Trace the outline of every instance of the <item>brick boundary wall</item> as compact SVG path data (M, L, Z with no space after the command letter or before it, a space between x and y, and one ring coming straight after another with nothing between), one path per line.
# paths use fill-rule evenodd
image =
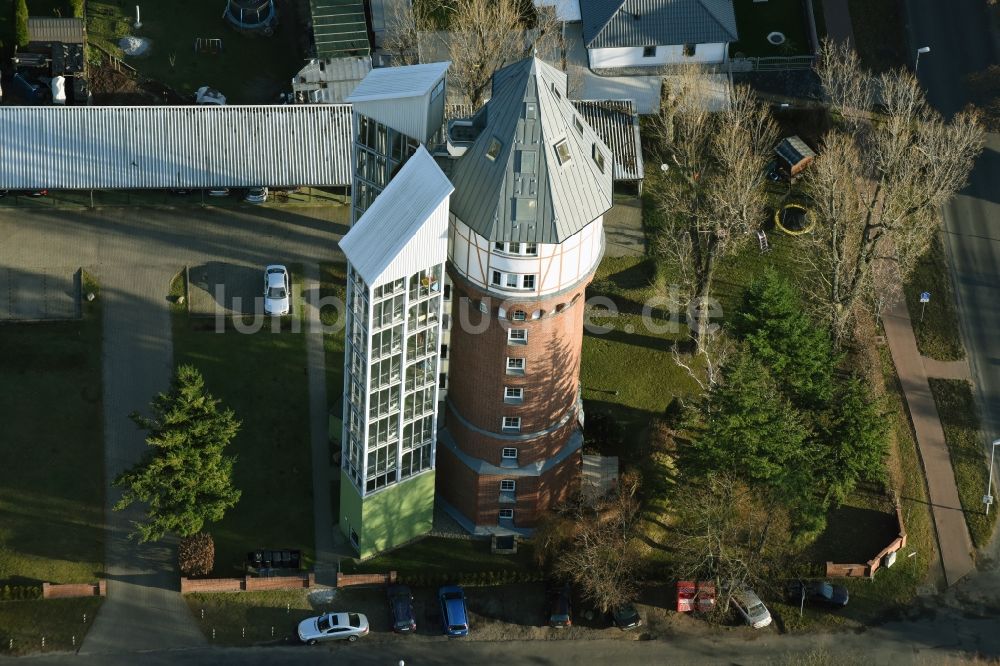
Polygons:
M336 575L336 588L356 586L371 586L390 585L395 583L397 579L397 571L391 571L384 574L345 574L339 571Z
M180 577L180 593L185 594L195 592L234 592L285 589L308 589L315 586L315 573L310 573L293 576L263 577L218 578L210 579L191 579L184 577Z
M52 584L45 582L42 583L42 599L68 598L99 596L106 596L106 581L102 580L95 584Z
M898 536L869 561L863 564L842 564L830 562L826 562L826 577L856 577L873 578L874 574L882 565L882 560L886 555L903 549L907 543L907 534L905 528L900 505L896 503L895 509L898 527Z

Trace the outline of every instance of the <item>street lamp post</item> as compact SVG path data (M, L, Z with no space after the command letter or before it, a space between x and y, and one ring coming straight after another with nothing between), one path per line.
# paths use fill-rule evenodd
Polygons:
M925 46L917 49L915 62L914 73L916 77L918 71L919 61L921 54L926 54L930 52L930 46Z
M995 451L997 446L1000 445L1000 438L992 442L987 492L983 499L983 503L986 505L985 512L987 516L989 514L989 510L993 500L992 489L993 464Z

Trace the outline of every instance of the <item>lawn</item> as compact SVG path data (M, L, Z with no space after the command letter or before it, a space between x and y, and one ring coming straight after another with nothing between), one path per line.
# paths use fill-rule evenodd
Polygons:
M0 466L0 584L29 585L45 582L61 583L94 582L103 575L104 545L103 518L105 485L103 473L103 418L101 372L101 313L99 300L84 304L84 319L70 322L0 324L0 404L4 405L4 425L0 451L4 464ZM15 639L14 652L41 650L39 626L57 626L47 637L46 648L70 649L73 635L79 642L89 626L73 619L89 609L91 619L100 599L60 601L0 601L0 651L9 650L9 638ZM85 276L87 290L97 291L97 286Z
M989 543L996 521L996 510L986 515L982 501L987 486L989 473L978 411L971 385L967 381L936 379L931 378L929 383L941 418L963 510L974 546L980 549Z
M652 418L661 415L674 397L687 395L696 389L696 385L684 369L674 363L670 352L675 342L686 339L687 329L682 317L672 323L667 313L658 312L644 321L642 314L643 306L656 291L651 287L656 271L655 261L640 257L608 257L603 260L587 293L588 299L603 297L611 300L618 309L617 316L597 314L592 308L590 320L594 325L584 333L581 367L581 381L585 410L588 415L609 414L622 426L624 438L622 449L600 451L605 455L620 455L626 463L638 462L639 453L646 437L645 431Z
M134 20L134 3L123 3L112 0L90 0L87 4L88 35L91 42L118 56L122 55L117 43L121 37L130 34L151 40L151 48L147 55L125 58L141 75L161 82L183 95L192 95L199 86L207 85L221 91L231 104L276 103L278 93L286 91L293 75L300 69L303 62L299 52L298 26L290 3L285 3L286 14L272 37L254 37L238 34L221 18L225 3L200 0L182 0L142 4L141 9L142 28L136 30L131 27ZM224 44L220 54L197 53L194 48L196 38L220 38Z
M277 590L237 593L193 593L185 595L189 608L209 642L222 645L246 645L274 641L279 642L294 638L297 624L302 620L317 614L310 603L306 590Z
M67 652L79 648L103 601L101 597L4 602L0 602L0 655L17 655L47 651ZM41 642L44 637L44 648Z
M0 324L0 404L4 404L3 433L0 442L0 542L0 581L19 583L52 583L93 582L103 573L104 546L103 519L104 500L101 359L101 320L99 300L85 304L83 320L65 322Z
M807 17L800 0L771 0L761 3L746 1L734 3L739 40L730 44L730 54L735 57L739 54L749 57L809 55L811 51L810 39L807 26ZM767 39L767 35L775 31L783 33L786 39L783 45L773 45Z
M900 0L848 0L848 4L857 51L863 64L875 72L881 72L898 67L913 67L905 33L905 23Z
M521 571L532 571L536 569L533 558L533 550L529 543L518 543L518 553L512 556L492 554L490 550L490 542L486 540L457 539L431 536L421 539L403 547L359 563L349 560L342 561L342 570L347 573L363 573L397 571L401 577L486 572Z
M228 450L237 456L235 484L243 493L240 502L221 522L208 527L216 542L216 576L239 575L247 552L256 548L290 548L303 550L304 567L311 566L314 552L313 504L305 341L304 334L287 332L272 333L269 324L253 334L240 333L227 326L225 333L215 333L215 319L190 319L175 307L173 331L175 363L192 363L203 372L208 391L234 411L243 426Z
M940 237L936 235L930 246L920 259L904 287L905 294L919 350L923 355L942 361L952 361L964 358L965 354L959 330L958 319L948 267L946 263ZM930 292L930 302L924 306L920 303L921 292Z

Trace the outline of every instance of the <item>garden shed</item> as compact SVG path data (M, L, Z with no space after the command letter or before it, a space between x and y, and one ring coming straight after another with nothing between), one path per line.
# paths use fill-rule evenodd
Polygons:
M816 156L815 152L797 135L793 135L782 140L774 150L781 163L780 166L793 177L797 176L806 169Z

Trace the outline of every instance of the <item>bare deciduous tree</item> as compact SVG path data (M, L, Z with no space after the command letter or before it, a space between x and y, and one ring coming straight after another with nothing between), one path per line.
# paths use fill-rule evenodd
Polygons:
M668 165L667 175L653 193L665 225L656 242L657 250L671 265L682 281L680 287L687 301L694 304L695 318L691 325L699 354L706 349L710 332L707 315L711 300L714 274L719 260L736 252L752 239L764 216L765 206L764 169L777 136L777 129L767 110L748 87L738 85L719 110L713 111L711 80L699 67L683 68L678 76L665 80L664 85L670 90L655 121L655 137L662 162Z
M450 69L451 81L467 98L474 111L482 105L493 74L505 65L536 53L541 56L550 52L561 39L560 25L550 8L540 8L532 14L525 12L525 5L515 0L456 0L450 15L449 55L452 64Z
M766 586L780 575L781 560L789 550L790 532L788 515L784 509L765 495L761 489L752 489L732 475L719 473L711 476L702 484L691 484L682 492L677 493L673 505L673 556L677 575L684 579L714 581L719 592L717 608L724 612L728 608L730 593L744 586Z
M393 66L401 66L419 64L420 60L420 33L433 30L433 23L428 14L425 3L415 2L413 3L395 3L388 22L383 44L383 49L390 54Z
M605 612L634 600L637 591L636 572L640 563L640 552L633 540L639 518L636 494L638 486L637 476L623 475L617 490L593 504L580 495L559 513L550 515L536 533L536 541L539 545L540 555L550 561L555 574L574 583L583 597Z
M826 306L826 316L836 341L841 343L855 314L878 294L888 292L908 275L938 227L939 210L964 184L983 143L983 130L975 112L961 112L947 123L929 106L915 77L901 69L870 78L849 49L826 42L819 60L820 79L832 88L827 93L836 111L851 111L847 125L833 129L824 139L820 154L806 176L806 188L813 201L818 222L808 258L815 268L814 292ZM857 109L842 105L858 105Z

